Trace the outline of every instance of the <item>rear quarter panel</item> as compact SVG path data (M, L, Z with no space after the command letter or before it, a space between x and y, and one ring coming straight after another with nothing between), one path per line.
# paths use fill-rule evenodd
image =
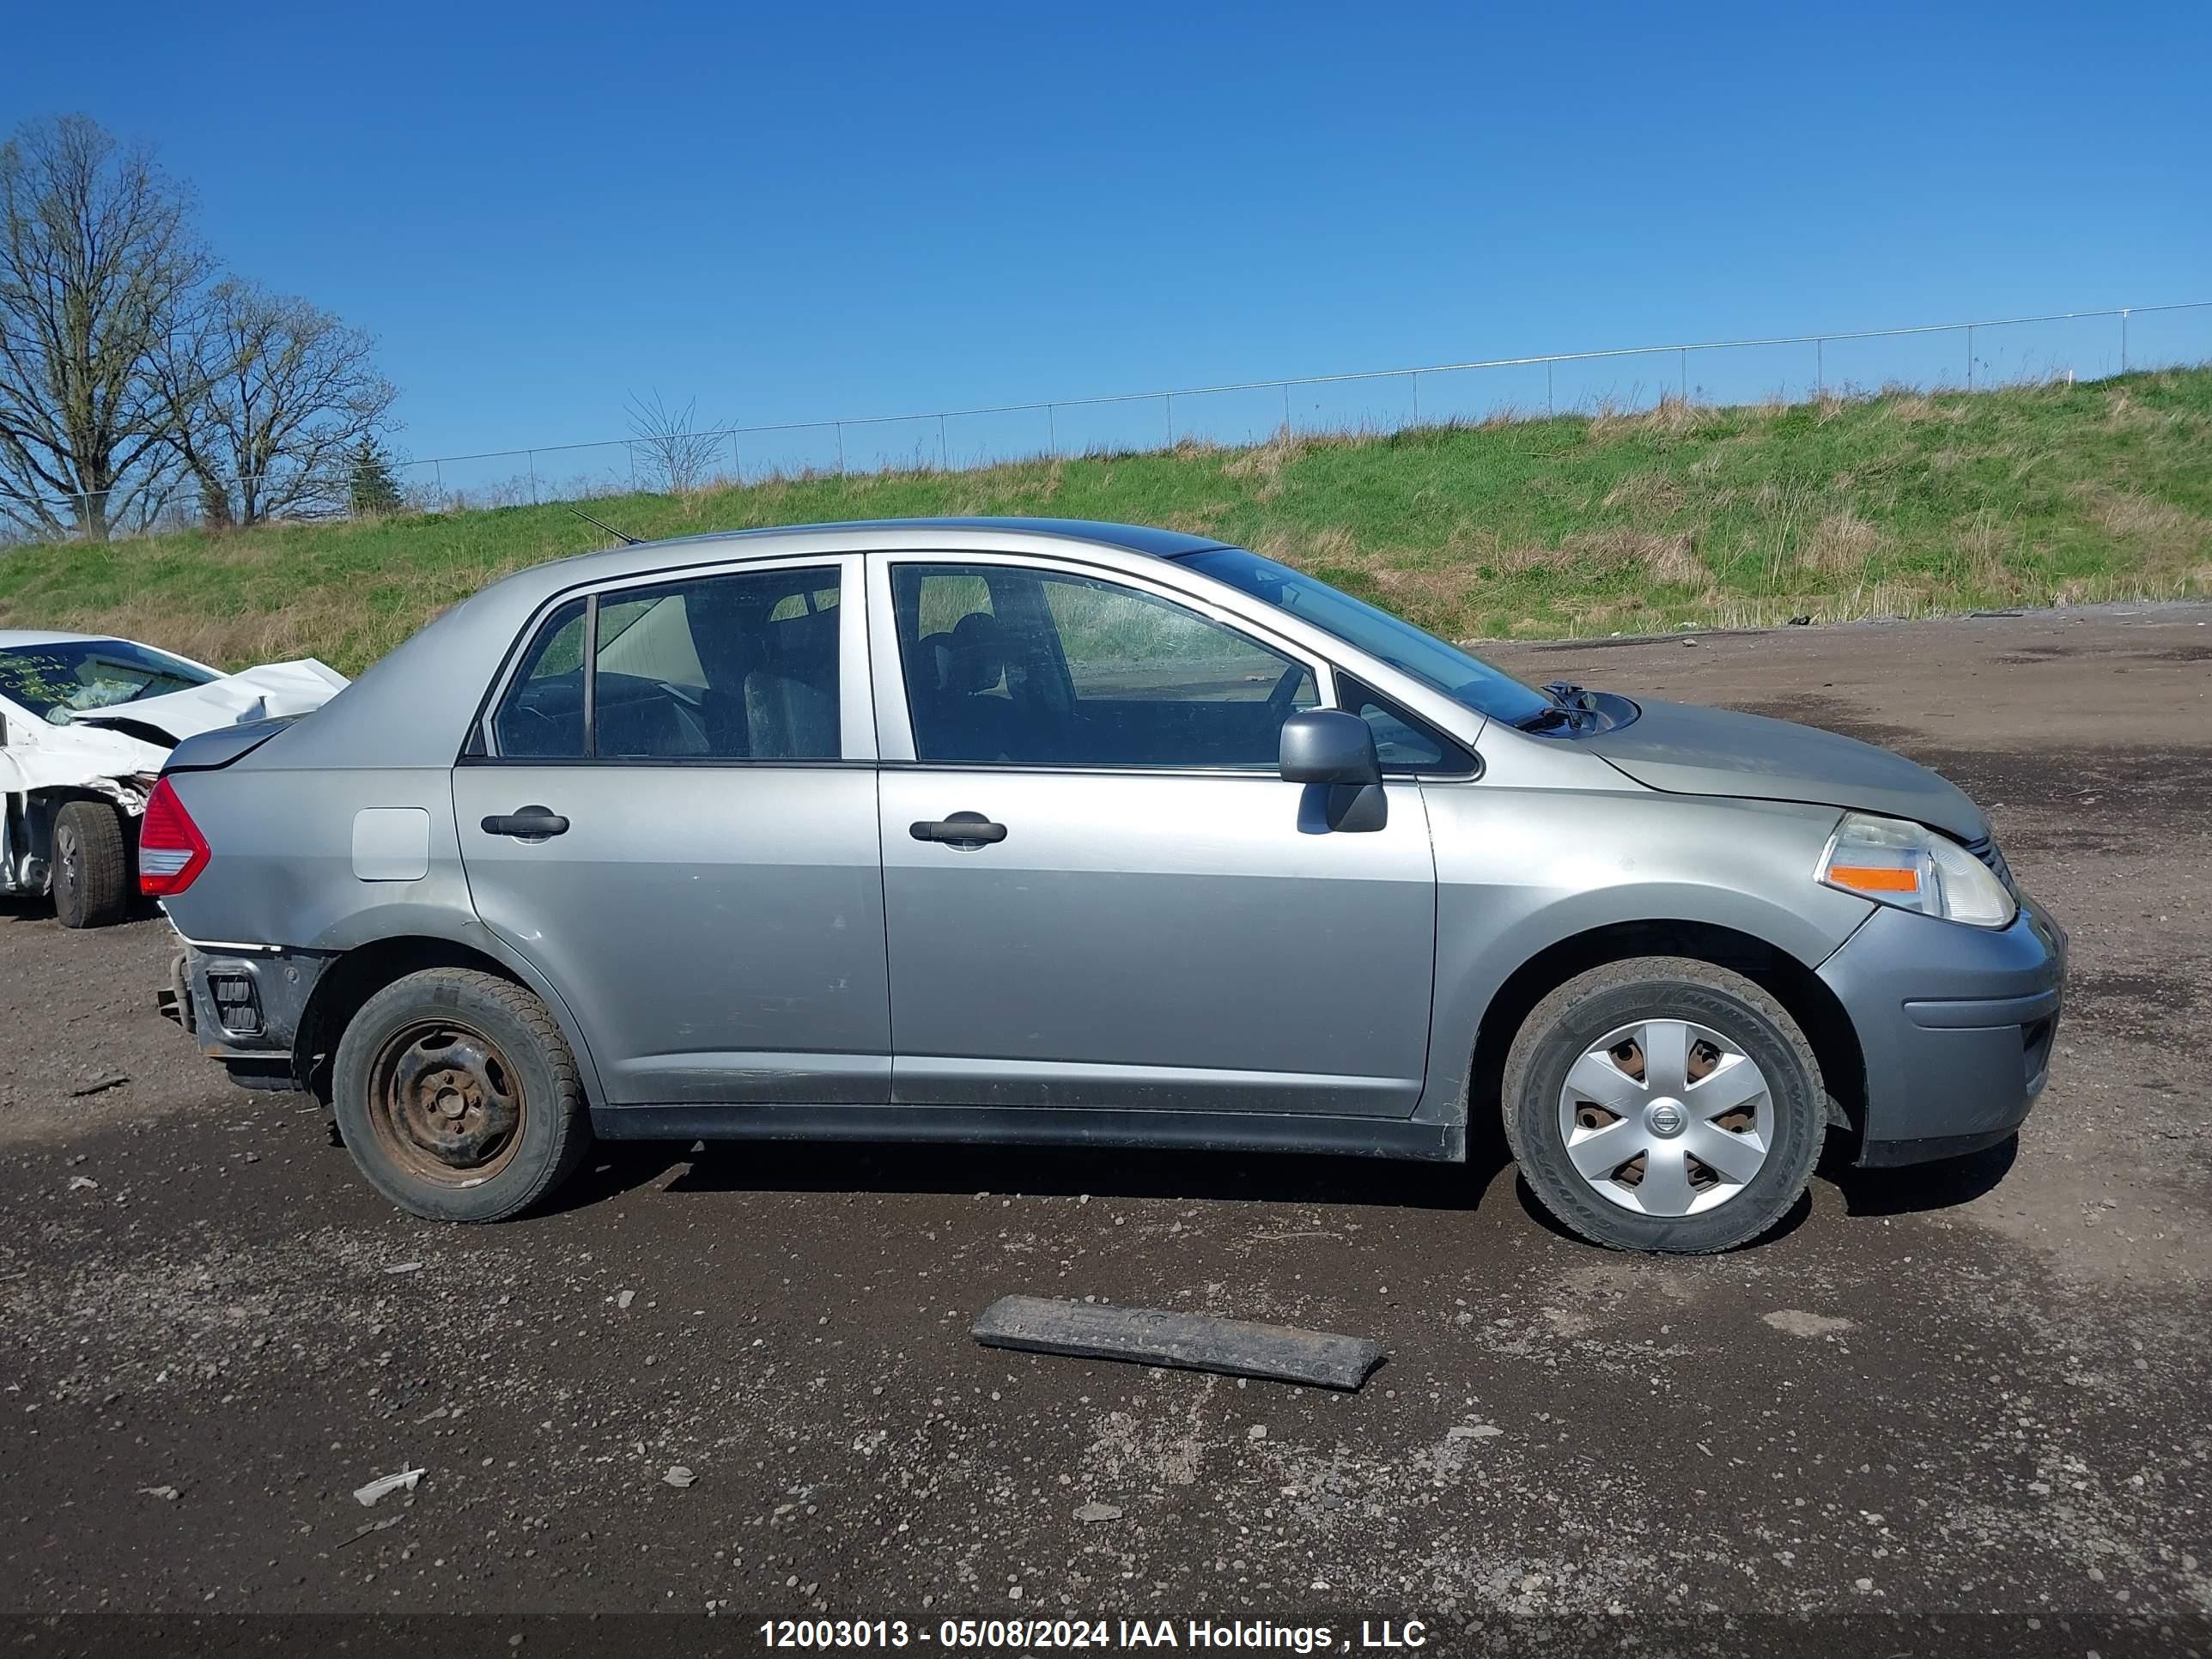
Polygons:
M332 957L379 940L410 938L449 940L501 963L546 1004L569 1041L592 1099L602 1098L594 1063L576 1021L557 989L478 921L459 855L449 768L300 768L258 764L272 747L220 771L173 774L171 784L213 849L206 869L185 892L163 901L166 912L186 939L203 945L270 947ZM428 847L422 875L406 879L363 879L355 870L355 822L364 810L418 808L427 816Z
M189 939L334 952L412 929L394 925L401 918L428 914L475 926L455 831L449 768L313 771L252 767L250 763L215 772L172 774L169 781L212 848L209 864L188 890L165 902L171 918ZM412 880L364 880L354 870L354 820L365 809L419 808L427 815L429 842L426 872Z

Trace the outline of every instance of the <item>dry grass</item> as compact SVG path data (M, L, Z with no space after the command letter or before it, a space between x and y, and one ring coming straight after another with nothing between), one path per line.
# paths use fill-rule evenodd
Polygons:
M1822 518L1806 536L1798 555L1798 563L1806 569L1837 575L1860 568L1876 551L1881 538L1875 528L1848 507Z
M1251 550L1264 557L1304 568L1330 566L1356 566L1363 562L1357 538L1351 529L1331 526L1307 532L1279 528L1251 541Z
M1911 425L1932 422L1955 423L1967 418L1968 408L1958 402L1919 392L1885 392L1881 405L1888 418L1902 424Z
M1601 498L1603 507L1625 510L1633 518L1648 520L1672 515L1683 508L1686 497L1683 483L1664 472L1655 470L1630 473L1618 483Z
M1593 441L1606 442L1628 438L1679 439L1694 434L1713 425L1720 411L1670 393L1662 395L1654 408L1635 412L1622 412L1609 405L1602 405L1589 422L1589 435Z

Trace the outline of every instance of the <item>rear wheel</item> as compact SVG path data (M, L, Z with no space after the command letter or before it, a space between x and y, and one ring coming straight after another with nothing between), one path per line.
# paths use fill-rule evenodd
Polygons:
M1804 1193L1826 1132L1826 1092L1811 1047L1789 1012L1752 981L1700 960L1650 957L1612 963L1582 975L1551 994L1528 1014L1510 1051L1502 1089L1507 1133L1525 1179L1553 1218L1585 1237L1617 1249L1685 1253L1719 1252L1756 1238L1778 1224Z
M121 814L104 802L78 800L65 803L54 820L52 890L58 920L66 927L79 929L112 925L124 919L130 895L130 862Z
M406 975L370 998L349 1024L337 1046L333 1074L333 1105L342 1138L364 1176L398 1206L424 1218L464 1222L504 1220L536 1204L571 1174L591 1143L586 1104L572 1053L544 1005L524 988L474 969L434 969Z

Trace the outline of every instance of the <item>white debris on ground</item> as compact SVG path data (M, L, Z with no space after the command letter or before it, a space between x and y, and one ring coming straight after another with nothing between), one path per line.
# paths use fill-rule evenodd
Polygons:
M355 1490L352 1496L364 1507L373 1507L383 1498L396 1491L413 1492L427 1470L422 1468L415 1468L378 1478Z

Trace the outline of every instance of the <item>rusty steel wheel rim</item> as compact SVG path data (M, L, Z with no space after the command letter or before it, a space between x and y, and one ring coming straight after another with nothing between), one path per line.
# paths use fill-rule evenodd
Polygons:
M507 1167L520 1144L526 1103L520 1075L498 1046L483 1034L451 1019L414 1022L388 1040L378 1054L370 1075L370 1118L380 1142L412 1177L455 1188L479 1185Z

